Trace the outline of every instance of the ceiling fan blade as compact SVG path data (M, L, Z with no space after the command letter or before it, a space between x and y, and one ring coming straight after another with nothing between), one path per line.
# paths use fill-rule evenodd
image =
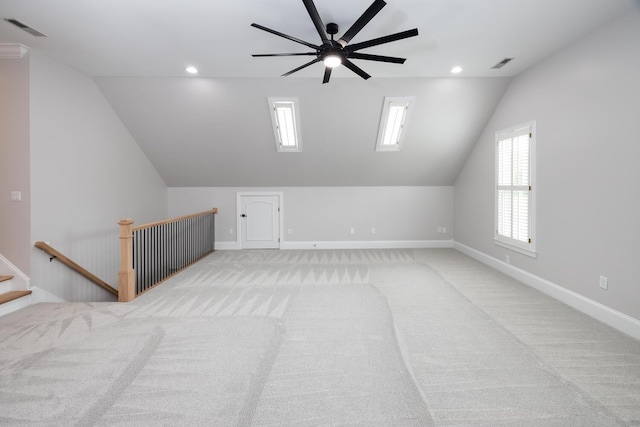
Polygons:
M288 76L311 65L317 62L321 61L320 57L315 59L303 65L284 74L281 76Z
M391 42L411 37L418 35L418 31L419 30L415 29L405 31L386 36L355 44L346 46L344 50L350 53L358 50Z
M385 56L375 55L354 52L349 54L349 58L356 59L369 60L376 61L393 63L402 64L406 61L406 58L402 58Z
M347 45L352 38L359 32L360 32L365 25L375 17L379 11L386 6L386 2L383 0L375 0L370 6L360 17L343 35L338 41L343 47Z
M310 16L323 43L329 41L327 34L325 30L325 26L318 12L313 0L302 0Z
M332 69L331 67L325 67L325 71L323 80L323 84L328 83L331 75Z
M350 61L348 60L343 60L343 65L366 80L372 76L369 75Z
M319 50L319 46L312 44L302 40L296 38L268 28L260 25L258 24L252 23L251 26L262 30L270 33L287 39L304 45L314 49Z
M317 55L317 52L309 52L305 53L285 53L265 54L252 54L252 57L270 57L291 56L310 56Z

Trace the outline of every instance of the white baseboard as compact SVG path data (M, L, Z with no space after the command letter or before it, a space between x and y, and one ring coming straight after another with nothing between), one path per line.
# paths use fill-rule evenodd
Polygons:
M322 250L330 250L367 249L414 249L437 248L453 248L453 240L426 240L422 241L414 240L409 240L405 241L318 241L314 242L304 241L289 241L281 242L280 249L285 250L311 250L315 249ZM237 242L216 242L215 246L217 250L239 250L241 249Z
M240 250L240 247L238 243L234 241L232 242L220 242L216 241L215 244L215 250Z
M41 303L53 302L54 303L62 303L67 301L57 296L42 289L37 287L32 287L31 302L32 304Z
M634 318L581 295L556 284L499 260L458 242L454 242L453 248L521 282L602 322L628 335L640 340L640 320Z
M29 290L30 278L25 274L13 264L6 258L0 254L0 274L5 275L10 275L14 277L11 281L11 290Z
M409 240L407 241L340 241L294 242L281 242L281 249L287 250L318 249L410 249L435 248L453 248L453 240L440 240L418 241Z

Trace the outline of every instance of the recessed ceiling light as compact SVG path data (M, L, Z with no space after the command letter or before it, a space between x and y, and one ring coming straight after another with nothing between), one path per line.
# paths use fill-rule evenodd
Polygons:
M193 66L189 66L185 69L188 73L193 74L197 74L198 72L197 68Z
M460 73L461 71L462 73L462 68L460 66L456 66L451 69L451 73L456 74Z

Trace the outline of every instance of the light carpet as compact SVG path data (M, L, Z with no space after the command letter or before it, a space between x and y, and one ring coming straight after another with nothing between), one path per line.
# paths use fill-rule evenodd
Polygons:
M130 303L38 304L0 318L0 425L35 425L300 426L601 426L640 425L640 343L453 250L218 251Z

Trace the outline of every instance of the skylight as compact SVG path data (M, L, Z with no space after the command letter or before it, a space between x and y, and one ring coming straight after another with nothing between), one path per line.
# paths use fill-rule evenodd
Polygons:
M298 152L302 151L300 141L300 129L298 112L296 107L297 99L293 98L268 98L271 111L271 116L276 144L277 151L282 152Z
M415 97L385 97L384 105L381 119L376 147L376 151L399 151L404 137L411 107Z

